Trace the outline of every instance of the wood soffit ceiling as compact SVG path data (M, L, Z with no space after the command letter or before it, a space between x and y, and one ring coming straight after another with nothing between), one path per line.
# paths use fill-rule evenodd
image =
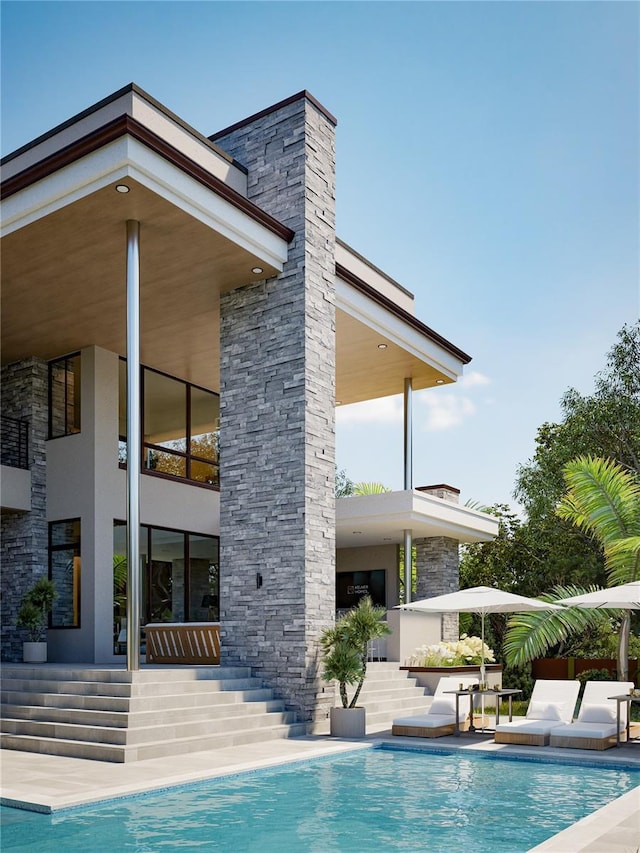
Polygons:
M141 221L141 360L148 365L214 390L219 390L219 293L257 280L250 268L260 265L271 276L277 271L266 268L264 262L129 178L130 194L118 194L111 185L2 238L2 364L6 364L30 356L49 359L93 345L124 355L126 351L126 219ZM336 400L344 404L402 393L405 377L412 377L414 390L434 386L437 379L451 380L389 340L385 350L379 350L380 334L339 309L336 318Z

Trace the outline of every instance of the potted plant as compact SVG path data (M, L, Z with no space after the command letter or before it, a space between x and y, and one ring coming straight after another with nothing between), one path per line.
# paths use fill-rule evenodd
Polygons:
M341 705L330 710L330 735L342 737L364 737L366 730L366 716L364 708L356 705L366 676L369 642L390 633L390 629L383 620L386 612L384 608L375 606L368 595L359 600L358 605L337 621L335 625L324 630L320 640L324 666L323 677L325 681L338 681ZM349 701L347 685L357 685L352 697Z
M52 608L56 595L55 586L52 581L42 577L36 583L26 594L23 598L17 619L17 626L27 629L28 640L23 643L23 661L33 663L47 662L47 654L46 630L48 623L48 616Z

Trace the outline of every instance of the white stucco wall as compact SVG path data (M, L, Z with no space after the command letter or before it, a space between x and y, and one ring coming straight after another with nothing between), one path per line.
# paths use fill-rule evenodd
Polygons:
M113 655L113 521L126 519L126 472L118 466L118 355L99 348L82 350L82 396L81 433L48 441L47 446L47 520L51 521L81 518L81 627L77 629L56 629L49 632L50 660L103 663L122 659ZM141 523L210 535L219 535L219 492L142 474L140 494Z

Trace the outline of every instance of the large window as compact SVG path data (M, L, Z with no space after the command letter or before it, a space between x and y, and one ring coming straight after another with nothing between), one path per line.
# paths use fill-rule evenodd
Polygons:
M81 418L81 359L80 354L73 354L49 363L49 438L57 438L80 432Z
M57 595L54 600L51 616L51 627L55 628L80 627L80 590L81 568L80 533L80 518L49 523L49 576L55 587Z
M209 485L219 485L219 395L145 367L142 371L142 396L143 466L146 471L161 475L186 479ZM126 462L126 361L120 360L119 426L120 436L119 461Z
M219 539L216 537L144 525L140 529L141 575L142 585L141 605L143 625L150 622L219 621ZM114 638L119 637L126 615L127 581L126 552L126 524L117 520L114 524ZM123 652L116 642L116 652Z

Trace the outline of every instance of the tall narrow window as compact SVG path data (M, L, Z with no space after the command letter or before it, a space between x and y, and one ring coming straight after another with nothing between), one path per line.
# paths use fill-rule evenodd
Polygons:
M79 353L49 362L49 438L57 438L80 432L81 420L81 358Z
M80 588L81 574L80 519L72 519L49 523L49 576L55 587L57 595L53 603L51 618L51 628L80 627Z
M218 396L191 385L189 389L190 405L189 431L190 443L190 468L189 475L190 479L211 484L218 483L219 431L220 408Z

